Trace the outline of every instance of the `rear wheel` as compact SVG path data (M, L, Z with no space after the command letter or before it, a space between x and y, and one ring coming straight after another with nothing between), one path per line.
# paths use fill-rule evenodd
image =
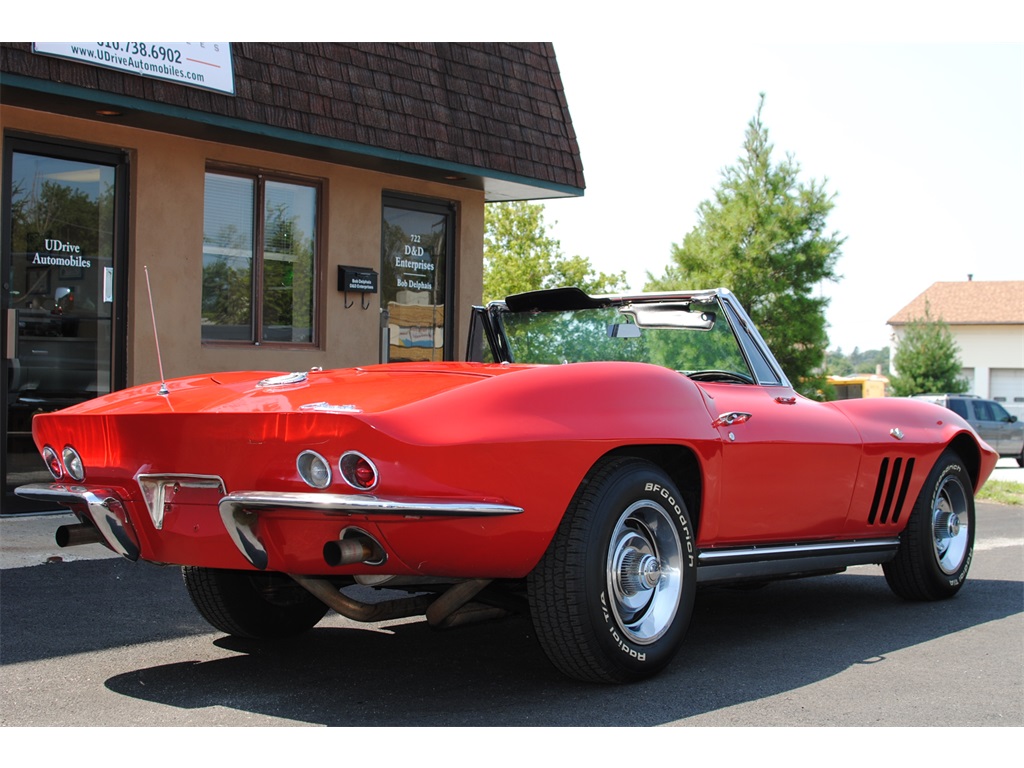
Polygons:
M226 570L186 566L182 570L183 578L190 597L203 618L218 630L236 636L261 639L290 637L306 631L316 625L329 608L285 574Z
M882 566L885 576L891 589L899 596L911 600L936 600L950 597L958 592L966 578L973 556L975 507L971 480L959 456L954 451L946 451L932 469L913 509L895 558Z
M623 683L650 677L669 663L682 641L691 616L695 591L695 547L690 517L678 489L663 471L645 460L627 458L604 461L593 469L575 495L550 546L528 580L531 612L540 643L553 664L566 675L585 681Z

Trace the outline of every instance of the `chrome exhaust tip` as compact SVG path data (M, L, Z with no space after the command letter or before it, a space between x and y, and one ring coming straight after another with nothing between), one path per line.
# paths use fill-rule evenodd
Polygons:
M106 544L105 540L96 527L90 523L80 523L76 524L59 526L55 532L55 541L58 546L63 548L88 544Z
M338 540L328 541L323 548L323 556L326 563L332 567L336 567L362 563L375 566L384 564L387 559L386 552L377 540L361 529L355 528L347 528L342 531Z

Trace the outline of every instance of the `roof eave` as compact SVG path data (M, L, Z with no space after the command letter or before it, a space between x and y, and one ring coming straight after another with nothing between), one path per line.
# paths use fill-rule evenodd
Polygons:
M263 150L281 152L369 170L482 191L486 202L577 197L585 194L582 188L442 160L258 123L163 103L5 72L0 90L0 103L51 112L102 123L110 123L218 142L229 142ZM100 117L96 112L101 109L118 111L117 117Z

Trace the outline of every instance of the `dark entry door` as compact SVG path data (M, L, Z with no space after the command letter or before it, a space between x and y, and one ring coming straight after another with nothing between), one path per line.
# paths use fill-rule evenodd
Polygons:
M386 314L383 332L386 336L382 362L417 361L436 361L453 359L454 341L452 320L454 272L453 260L454 214L450 205L390 196L384 199L382 229L381 308Z
M31 506L13 496L13 489L22 483L47 481L51 478L31 439L31 421L33 414L64 408L124 386L123 233L125 164L120 154L13 139L5 144L3 201L2 342L3 387L0 391L4 439L0 455L3 486L3 512L22 511Z

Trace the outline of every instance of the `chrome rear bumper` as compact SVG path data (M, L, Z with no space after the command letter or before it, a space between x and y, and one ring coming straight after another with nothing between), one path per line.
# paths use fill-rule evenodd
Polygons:
M241 554L257 569L267 569L269 559L266 547L259 537L257 522L260 514L277 511L299 511L316 513L328 517L361 516L401 518L444 517L490 517L522 514L523 509L517 506L460 499L444 500L387 499L369 495L347 495L316 493L243 491L223 495L218 502L219 513L225 530ZM139 539L122 499L122 492L112 489L53 483L24 485L14 491L21 497L67 507L94 526L98 534L110 549L133 561L139 558L141 550ZM162 529L166 489L193 489L206 493L224 491L223 481L215 476L168 475L140 475L137 479L155 528Z
M428 517L487 517L522 514L523 508L510 505L462 500L439 500L423 501L403 499L385 499L373 496L347 495L315 493L283 493L244 491L224 495L219 504L220 514L225 528L240 552L250 563L261 570L267 568L268 558L266 549L255 532L259 512L297 510L314 512L329 516L361 515L415 518Z
M137 560L141 551L137 535L118 493L112 489L89 488L82 486L44 483L24 485L15 489L16 495L28 499L65 506L88 520L96 529L107 546L112 550L132 561Z

